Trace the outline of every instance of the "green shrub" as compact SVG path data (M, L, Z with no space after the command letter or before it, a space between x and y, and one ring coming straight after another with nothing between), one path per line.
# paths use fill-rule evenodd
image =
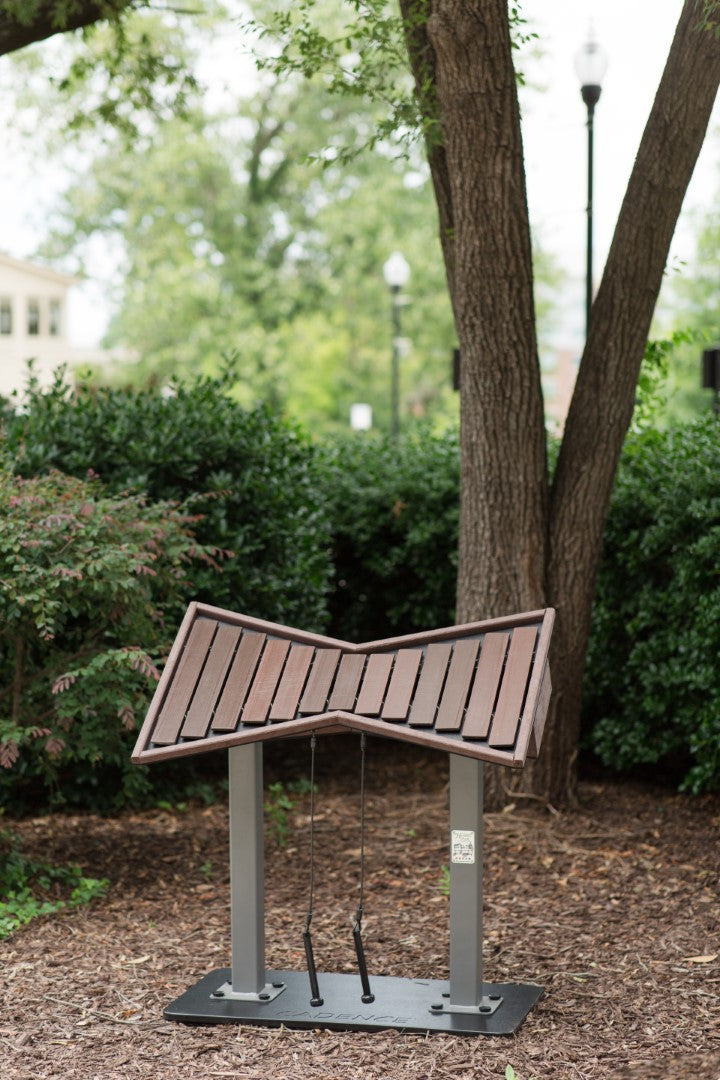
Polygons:
M450 624L454 621L459 499L459 451L457 430L438 435L423 429L396 439L358 435L334 441L323 449L323 478L332 526L332 558L335 575L334 589L330 597L331 633L344 639L360 642Z
M585 683L587 741L604 762L621 771L643 766L670 766L683 777L683 788L696 792L720 787L720 425L711 417L667 433L649 431L629 437L623 457L606 529L604 555L600 568Z
M96 479L82 480L55 472L26 480L14 474L6 460L0 459L0 734L0 795L14 804L41 783L53 804L78 803L104 808L122 805L150 790L145 770L130 767L129 757L138 721L142 719L158 675L156 666L176 632L176 593L186 582L192 558L208 558L189 530L192 521L171 503L150 503L138 495L109 495Z
M193 598L276 621L322 630L327 618L325 600L330 574L327 523L317 485L315 455L309 438L264 408L244 411L227 396L235 377L230 374L175 387L167 397L156 390L117 390L83 387L71 393L59 377L51 389L44 392L32 383L24 411L7 421L8 438L24 475L36 475L54 467L76 476L84 476L90 468L116 493L130 488L144 493L152 500L192 501L193 509L203 516L194 526L199 543L233 553L220 574L210 563L193 576ZM191 597L179 594L180 608Z

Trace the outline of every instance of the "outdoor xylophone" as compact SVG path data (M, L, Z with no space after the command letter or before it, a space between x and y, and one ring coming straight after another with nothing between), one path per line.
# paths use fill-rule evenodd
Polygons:
M504 1034L516 1030L543 990L534 984L487 984L482 978L482 762L487 761L519 768L539 750L551 689L547 656L554 615L551 609L356 645L199 604L191 604L178 633L137 742L132 761L146 763L221 749L230 750L231 968L213 971L164 1010L167 1018L196 1023L233 1022L304 1027L427 1030L472 1034ZM450 982L368 976L361 936L362 893L353 931L360 975L316 974L310 929L312 896L303 935L308 972L266 972L264 960L262 741L291 736L310 736L313 766L316 735L343 731L360 732L364 813L364 748L369 734L440 748L450 754Z

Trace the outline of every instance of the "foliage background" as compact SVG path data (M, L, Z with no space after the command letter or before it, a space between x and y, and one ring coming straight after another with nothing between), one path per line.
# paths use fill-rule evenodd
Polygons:
M684 775L683 786L694 792L720 786L720 430L717 419L711 416L665 433L649 430L628 439L605 533L605 553L600 568L585 686L586 710L591 724L586 741L607 765L624 772L638 766L665 767Z
M243 410L226 395L233 377L179 385L171 398L147 391L33 390L26 413L7 411L4 436L18 472L37 479L39 504L19 496L23 482L5 468L4 495L10 527L4 529L3 740L23 745L23 755L0 778L3 791L17 803L31 780L44 782L55 802L95 805L165 797L171 786L198 784L198 775L139 770L128 765L133 733L123 731L122 717L141 716L151 689L127 647L135 644L155 664L161 661L190 597L356 641L453 623L458 519L458 441L456 428L437 433L421 424L395 441L371 433L316 441L262 409ZM650 769L698 792L720 786L720 428L715 417L661 432L646 426L628 438L606 532L585 684L585 750L614 770ZM43 605L33 613L32 678L23 681L22 722L9 723L16 639L26 615L16 601L39 592L14 569L18 543L51 514L47 500L71 501L76 520L89 505L125 507L129 522L143 514L159 528L176 519L159 496L170 495L184 505L174 542L164 544L167 573L137 576L102 554L114 534L97 537L96 569L82 582L70 573L53 573L63 534L38 533L45 546L31 547L41 564ZM75 733L58 768L36 718L47 711ZM103 480L69 480L49 470L60 468L79 477L92 468ZM122 586L133 599L118 618L113 598ZM54 696L51 689L67 671L78 679ZM88 638L92 671L71 658L87 647ZM186 566L184 560L194 545L206 558ZM175 559L192 572L169 573Z
M219 552L233 551L221 574L210 564L198 569L192 578L196 598L277 621L320 629L326 621L326 595L330 576L328 523L318 488L316 452L306 432L261 406L248 410L238 407L228 394L236 377L231 369L222 376L174 384L171 391L82 387L73 395L60 376L47 393L31 384L25 409L6 420L8 449L14 453L18 470L29 477L54 468L81 477L91 468L112 493L133 489L153 500L171 499L187 505L198 518L193 527L198 540ZM178 590L178 612L185 606L187 594Z

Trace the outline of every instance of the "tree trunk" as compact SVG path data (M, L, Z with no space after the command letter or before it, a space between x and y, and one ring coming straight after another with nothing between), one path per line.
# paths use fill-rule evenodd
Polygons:
M531 254L518 105L505 0L474 6L459 0L435 0L427 31L434 50L438 105L452 199L455 286L453 300L461 357L461 505L458 619L463 620L543 606L547 508L547 482L542 400L535 334Z
M574 799L582 682L596 575L608 505L623 442L632 415L638 374L674 228L706 130L720 78L720 43L712 32L702 29L704 0L687 0L632 174L597 299L550 496L548 490L543 412L534 323L531 253L516 84L505 0L470 5L464 0L431 0L426 25L415 19L408 33L408 51L423 105L438 119L442 138L429 146L429 160L440 214L441 234L461 354L461 505L457 619L464 621L552 605L558 613L551 655L554 694L540 758L518 775L489 769L488 806L505 800L507 786L563 807ZM400 0L404 17L414 14L414 0Z
M529 777L534 790L560 806L573 797L575 771L568 767L569 756L578 752L581 692L597 570L602 550L603 532L620 455L633 412L638 376L673 234L691 176L706 133L720 81L720 42L713 33L701 28L703 0L686 0L621 208L601 284L592 308L587 344L580 367L552 487L549 524L548 596L559 612L551 659L555 696L542 754Z
M461 357L461 498L457 616L459 622L544 607L547 531L547 473L543 410L535 330L531 252L517 90L505 0L470 6L462 0L435 0L427 31L434 50L438 107L450 183L454 246L454 311ZM505 770L489 769L486 794L490 804L500 801L508 776Z

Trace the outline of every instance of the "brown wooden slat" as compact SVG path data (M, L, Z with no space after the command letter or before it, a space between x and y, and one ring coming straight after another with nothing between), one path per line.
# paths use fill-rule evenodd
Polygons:
M240 628L220 623L214 638L200 679L181 731L181 736L189 738L202 738L206 735L212 713L219 696L241 633Z
M488 740L491 747L510 747L514 745L534 649L537 636L537 626L517 628L513 631L495 713L491 726Z
M378 716L381 710L394 656L393 652L370 654L354 710L358 715L367 716Z
M476 659L480 644L479 639L466 639L455 642L452 657L435 724L435 731L456 731L460 729L473 675Z
M328 709L351 711L355 703L358 689L366 658L365 654L359 653L347 653L342 656L333 688L328 705Z
M309 668L315 651L312 646L292 644L282 676L270 713L270 720L274 722L294 719L298 710L298 704Z
M241 712L266 638L266 634L245 630L242 637L211 724L212 731L235 731L238 725Z
M501 675L509 638L509 633L487 633L484 638L477 669L462 731L463 739L485 739L489 731L493 710L497 696Z
M334 676L337 668L341 653L339 649L318 649L299 708L300 714L324 713L327 708L327 701Z
M264 724L267 720L273 698L281 677L290 642L285 639L271 638L267 641L241 716L243 725Z
M443 686L452 649L451 642L430 644L427 648L408 721L411 726L420 727L433 727L437 706Z
M534 758L538 757L551 696L552 688L549 666L546 662L545 668L532 722L533 723L528 748L528 756Z
M195 620L190 631L186 645L179 662L177 674L171 684L152 736L152 742L157 745L170 745L176 742L189 704L201 673L217 624L216 620L202 619Z
M382 719L393 722L404 721L407 716L415 684L415 681L422 657L422 649L402 649L397 652L384 706L382 712Z

